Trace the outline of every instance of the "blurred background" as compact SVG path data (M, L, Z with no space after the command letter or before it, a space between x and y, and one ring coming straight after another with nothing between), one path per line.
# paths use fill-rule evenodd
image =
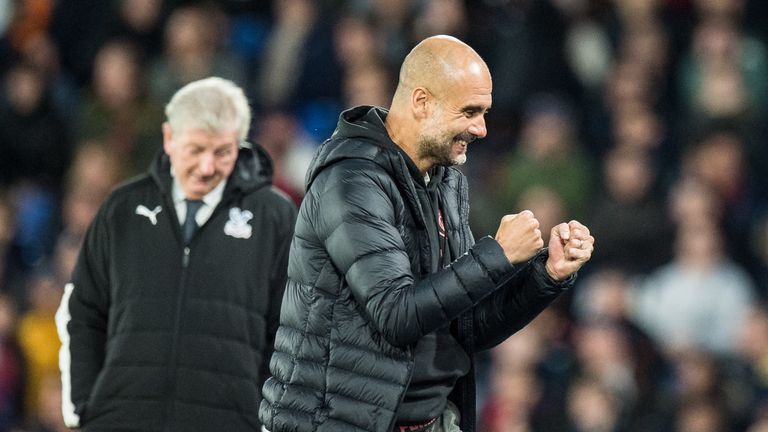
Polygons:
M52 318L77 256L83 235L105 195L118 183L145 170L152 155L160 150L164 104L181 85L212 74L230 79L245 87L255 113L251 138L268 149L276 165L275 184L300 203L305 170L316 146L332 132L340 110L360 104L389 105L402 59L418 41L433 34L451 34L467 42L486 59L494 78L494 105L488 116L488 138L473 143L463 171L469 176L475 237L494 233L501 215L532 209L546 234L555 223L576 218L589 226L597 240L594 257L583 270L574 289L513 338L480 357L478 408L481 432L567 431L578 432L659 431L700 432L768 430L768 140L768 2L761 0L233 0L198 2L178 0L0 0L0 431L62 432L57 355L59 343Z

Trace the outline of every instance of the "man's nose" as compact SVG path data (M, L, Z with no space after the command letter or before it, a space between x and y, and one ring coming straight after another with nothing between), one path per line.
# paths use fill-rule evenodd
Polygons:
M209 176L213 174L215 170L215 159L213 154L207 153L203 153L200 158L198 166L200 173L205 176Z
M470 133L478 138L483 138L487 135L487 131L484 116L478 116L478 120L472 123L468 129Z

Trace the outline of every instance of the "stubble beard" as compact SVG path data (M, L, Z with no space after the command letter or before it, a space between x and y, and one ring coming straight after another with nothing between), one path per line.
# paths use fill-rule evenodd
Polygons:
M463 165L467 160L467 156L465 152L454 157L452 154L454 145L459 141L463 141L468 145L475 138L461 135L457 136L452 136L445 134L442 136L422 136L419 141L419 158L431 160L435 166L454 166Z

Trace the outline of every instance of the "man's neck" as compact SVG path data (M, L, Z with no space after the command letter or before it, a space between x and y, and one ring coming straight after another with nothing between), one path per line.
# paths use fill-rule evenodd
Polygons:
M398 146L408 155L422 175L426 175L432 165L430 161L418 157L418 137L411 133L407 133L408 129L401 126L401 122L397 116L390 111L384 123L387 133L392 141Z

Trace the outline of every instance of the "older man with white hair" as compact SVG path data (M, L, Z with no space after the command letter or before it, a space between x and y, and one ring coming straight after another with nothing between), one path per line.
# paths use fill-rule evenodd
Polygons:
M60 359L63 388L63 411L66 425L86 431L259 431L257 411L266 363L272 350L278 312L285 282L288 250L296 215L295 205L271 186L272 165L263 149L246 143L251 115L244 92L232 82L218 78L209 78L187 84L174 95L166 107L167 122L163 124L164 151L158 154L148 173L121 185L107 198L89 229L71 282L67 285L56 319L62 344Z

